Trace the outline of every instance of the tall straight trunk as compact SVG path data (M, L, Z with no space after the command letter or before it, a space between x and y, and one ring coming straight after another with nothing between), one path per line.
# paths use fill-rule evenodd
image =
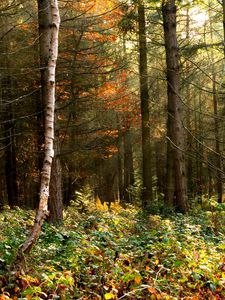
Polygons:
M48 71L49 51L51 40L51 33L49 30L49 24L51 24L51 8L49 0L38 0L38 7L39 29L39 43L40 63L41 85L41 100L37 106L40 110L37 120L39 124L39 151L38 164L40 169L40 164L43 159L41 150L43 142L44 122L45 124L44 117L42 111L44 103L46 103L48 96L48 85L47 87ZM61 164L59 152L60 151L58 139L56 135L54 144L55 152L55 157L53 160L51 176L53 177L50 182L49 214L49 221L53 223L63 223L63 211L62 196L62 187Z
M19 247L13 266L13 268L17 270L22 273L26 272L25 271L25 261L24 254L29 253L39 237L41 231L41 227L44 221L48 214L48 204L49 190L52 162L54 155L54 148L53 144L54 140L54 120L55 98L55 76L56 64L58 53L58 36L60 20L58 5L57 0L48 0L48 7L50 7L51 21L48 25L48 29L51 33L51 40L49 49L48 72L47 81L47 85L48 96L45 100L45 138L44 149L45 155L41 174L40 193L40 200L39 205L35 219L33 228L30 234L25 242Z
M123 152L122 133L122 129L120 123L119 116L117 119L117 128L119 133L117 141L117 145L116 145L118 149L117 158L117 169L118 177L117 175L118 193L118 198L120 201L121 205L123 205Z
M118 152L117 161L118 177L118 197L120 201L120 202L123 206L123 176L122 161L123 163L122 156L122 148L121 150L122 146L120 141L120 137L119 139L118 144Z
M168 0L165 2L163 1L162 9L166 55L167 75L168 109L168 130L167 134L168 140L168 162L171 164L168 166L174 170L168 169L168 175L174 174L174 188L175 204L178 210L183 213L186 213L188 209L187 200L187 190L186 175L184 153L184 130L182 124L182 105L180 97L180 88L179 55L176 30L176 11L175 0ZM167 188L171 186L171 177L167 177L168 181L168 187ZM173 201L170 197L169 201Z
M150 131L150 127L149 120L150 122L149 101L148 81L147 62L147 51L146 30L145 13L144 6L141 1L138 6L138 14L139 36L139 69L140 91L141 106L142 126L142 159L143 185L142 204L144 209L150 208L152 200L152 177L151 154Z
M7 113L7 119L5 122L4 130L5 158L5 173L7 192L8 200L8 204L11 208L16 205L18 205L18 195L17 174L16 149L15 140L15 131L13 118L13 114L11 113ZM12 112L12 108L10 104L10 109Z
M3 61L1 61L1 67L4 71L1 75L1 114L3 134L4 162L4 171L8 201L8 205L11 207L18 205L18 196L17 173L16 146L16 136L14 112L13 106L11 101L14 97L15 92L13 90L15 87L15 81L10 73L11 67L11 62L9 52L10 54L10 42L7 33L10 27L8 23L8 18L6 15L5 17L1 16L0 19L1 36L7 35L2 40L0 49L1 53L7 54L3 56Z
M54 156L52 164L51 175L50 184L50 188L49 193L50 191L49 204L49 221L54 224L62 224L63 222L63 206L62 185L62 174L60 156L59 144L59 140L57 135L56 133L54 144Z
M214 117L215 115L214 122L215 142L216 158L216 170L217 168L216 175L216 183L217 195L218 203L222 203L223 188L223 184L222 165L220 147L219 125L218 114L218 103L216 87L216 77L214 72L213 74L213 79L212 77L213 83L213 97Z
M215 155L216 175L216 180L215 178L216 184L216 190L218 203L222 203L223 188L222 161L221 153L220 148L220 137L219 130L218 109L218 98L217 94L216 77L216 72L214 64L215 60L213 51L211 54L212 65L211 70L212 68L212 82L213 102L214 123L215 144L214 148L216 153ZM210 35L212 43L214 39L213 30L213 24L211 20L210 22ZM225 13L225 5L223 2L223 10ZM212 1L209 1L209 5L210 3ZM210 16L210 11L209 13L209 18ZM225 50L225 45L224 48Z
M39 43L39 53L40 75L40 87L41 85L40 93L40 97L37 97L36 101L37 123L37 146L38 152L37 150L36 166L39 176L41 176L41 172L43 163L44 154L42 145L44 144L44 103L47 96L47 86L48 70L49 50L51 38L51 33L49 30L49 25L51 22L51 9L49 4L49 0L37 0L38 6ZM39 194L37 192L37 203L39 199ZM40 181L37 187L39 193L39 187Z
M132 202L131 196L129 192L128 191L129 186L133 185L134 183L134 177L133 158L133 149L131 141L130 127L124 135L124 181L123 179L124 184L123 189L124 189L123 194L124 201L125 203L129 203Z
M198 116L196 113L194 119L195 127L195 131L194 135L198 138L195 142L195 159L194 163L196 167L196 176L197 180L195 184L195 196L197 196L199 204L200 203L202 203L203 189L204 182L203 177L203 163L204 149L202 143L203 141L202 122L201 116L202 112L202 104L203 102L201 93L199 93L198 96L198 102L196 103L195 99L194 102L194 107L198 107L199 111ZM208 191L203 191L206 192Z
M192 156L193 148L193 137L191 133L192 132L191 119L191 104L192 106L191 99L191 93L190 86L188 82L186 82L185 94L186 104L186 125L188 129L187 134L187 139L186 143L187 147L187 154L188 152L186 167L187 165L187 183L188 195L192 195L193 193L193 180L194 176L193 171L193 154ZM190 38L190 13L189 6L187 6L186 11L186 35L185 39L187 43L191 43ZM187 60L184 65L185 69L184 71L186 78L188 78L190 74L190 62L191 61Z
M224 59L225 61L225 0L222 0L223 14L223 38L224 44L223 45Z
M157 184L157 191L159 195L161 194L165 194L165 172L164 157L163 153L164 147L164 140L163 142L160 138L159 140L155 141L155 154L156 166Z

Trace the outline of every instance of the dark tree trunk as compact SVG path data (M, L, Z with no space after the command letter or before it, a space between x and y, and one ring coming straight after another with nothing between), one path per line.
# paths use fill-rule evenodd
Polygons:
M189 83L187 83L185 89L184 99L186 99L186 126L188 130L186 134L187 138L186 143L186 147L187 153L188 153L186 166L187 170L187 187L188 193L192 198L194 188L193 183L194 174L193 171L194 170L193 165L193 142L191 115L192 117L191 104L192 106L191 100L192 100L190 87ZM190 36L190 11L189 6L187 6L186 11L186 35L185 39L187 43L191 43ZM190 75L190 62L188 59L184 64L184 74L187 79Z
M43 146L44 142L44 102L46 98L47 92L48 64L49 58L49 54L50 42L51 34L49 30L49 25L51 22L51 16L49 4L49 0L37 0L38 8L39 42L39 53L40 75L40 87L41 85L40 94L40 98L37 97L36 102L36 108L37 118L36 116L37 124L37 147L36 168L39 175L39 179L40 179L43 162L44 156ZM36 199L38 205L39 197L40 180L39 181L37 186L37 190Z
M12 122L8 120L7 125L6 127L5 125L5 146L6 144L5 153L5 173L7 189L8 201L9 206L12 207L16 205L18 205L18 195L17 176L16 155L15 139L14 134L14 129L13 120Z
M145 13L144 6L141 2L138 6L138 14L139 36L139 67L140 89L141 108L142 124L142 156L143 164L142 162L143 181L143 185L142 204L144 209L151 207L152 197L152 173L151 158L152 154L151 154L150 131L150 127L149 120L150 122L149 103L148 81L147 62L147 51L146 32Z
M131 203L132 201L132 199L130 193L128 192L128 188L132 185L134 184L134 177L133 158L133 149L131 141L131 138L130 129L128 129L124 136L124 183L123 187L124 191L123 194L124 202L127 203Z
M12 84L11 76L7 76L6 80L3 80L2 87L3 88L2 92L3 102L4 102L3 107L4 131L4 136L5 158L5 172L6 184L8 199L8 205L11 207L18 205L18 195L17 174L16 151L15 130L15 126L13 108L11 103L10 105L10 100L12 97L13 82Z
M164 148L164 141L160 140L159 140L155 142L155 148L156 166L157 184L157 190L159 194L165 194L165 158L163 154Z
M123 201L123 174L122 165L122 161L121 154L122 156L121 149L121 145L119 145L118 152L117 167L118 165L118 189L119 199L122 204Z
M218 110L218 103L216 87L216 79L214 73L213 76L213 96L214 116L215 116L214 123L215 140L216 160L216 170L217 168L216 175L216 183L217 195L218 203L222 203L223 187L223 186L222 165L220 147L220 142L219 129Z
M223 49L224 53L224 61L225 59L225 0L222 0L223 14L223 37L224 45Z
M181 116L182 116L182 105L180 97L180 84L179 61L178 57L179 55L176 31L176 11L175 0L169 0L165 2L164 1L162 7L165 43L167 71L167 78L168 86L167 84L168 96L168 130L167 134L168 140L168 156L167 193L170 195L166 198L169 204L171 203L172 199L171 191L169 190L172 186L172 173L174 177L174 190L175 204L178 210L183 213L186 213L188 209L187 200L187 190L186 175L184 153L184 133Z
M59 153L60 153L59 148L59 143L57 135L56 134L54 145L54 149L55 153L52 164L51 175L50 183L49 210L49 221L54 224L62 224L63 222L63 207L62 186L62 174L60 158Z

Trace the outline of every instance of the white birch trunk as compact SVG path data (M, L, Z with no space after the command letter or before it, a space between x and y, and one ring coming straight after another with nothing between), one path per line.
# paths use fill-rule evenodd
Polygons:
M49 4L51 8L51 18L52 20L49 29L51 32L51 39L49 51L48 71L47 82L47 90L48 96L46 100L45 107L45 155L44 159L42 172L41 176L40 191L40 198L39 207L36 216L33 228L30 234L24 244L19 247L15 261L12 267L23 274L25 271L25 261L24 254L29 253L31 249L36 242L39 237L41 231L41 227L44 221L48 214L48 208L49 188L51 172L52 161L54 156L54 150L53 146L54 138L54 121L55 99L55 76L56 64L58 53L58 37L60 21L60 18L57 0L49 0Z

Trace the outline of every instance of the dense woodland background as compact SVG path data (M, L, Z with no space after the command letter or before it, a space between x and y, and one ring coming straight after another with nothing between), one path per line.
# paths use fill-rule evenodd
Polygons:
M225 0L92 0L32 0L1 0L0 7L0 229L0 300L86 299L157 299L210 300L225 299L224 216L225 101Z
M160 1L59 1L61 21L56 82L55 143L56 156L53 165L50 198L50 209L54 220L61 219L59 206L63 204L67 205L76 198L76 193L84 189L91 189L93 197L99 197L101 201L110 203L119 200L124 206L128 203L142 205L154 210L164 200L163 207L174 206L181 212L186 212L196 198L222 201L224 178L224 51L223 5L222 1L177 1L177 19L172 20L177 27L177 40L166 40L166 14L172 13L172 18L176 17L174 11L165 8L167 4ZM0 110L1 116L0 130L1 154L0 200L2 205L36 208L37 204L43 155L43 117L44 105L42 100L43 76L45 68L45 60L39 46L43 34L41 20L43 13L44 1L9 1L3 0L0 7L0 48L1 72L0 76L1 92ZM179 66L169 66L165 54L176 48ZM176 72L175 91L172 83L167 84L170 68L174 68L173 76ZM183 178L177 178L176 161L181 161ZM170 93L177 95L177 108L171 108ZM181 191L177 191L177 186L184 185ZM179 116L173 115L178 110Z
M181 131L180 146L173 138L170 127L171 120L175 119L168 103L169 84L167 90L168 66L166 62L165 40L162 3L158 1L139 2L101 1L59 1L61 20L56 86L57 93L55 119L55 143L56 155L53 166L50 199L50 208L54 209L54 203L62 203L66 205L76 198L76 192L88 188L92 190L93 196L109 203L120 200L123 205L129 203L142 205L155 209L159 202L165 198L165 206L177 206L178 210L185 212L195 199L217 199L221 203L224 178L224 56L223 2L211 1L177 1L177 53L179 60L177 79L180 83L177 91ZM1 175L0 179L1 205L18 206L33 208L37 206L40 176L43 154L43 113L44 107L41 92L45 62L40 53L39 42L42 36L41 18L43 1L39 1L39 20L36 1L18 1L1 1L0 15L1 105L0 109L1 117ZM187 182L187 191L182 191L188 204L180 205L176 189L171 182L177 173L173 174L174 164L170 159L169 148L172 148L173 156L180 155L186 166L183 176ZM53 219L61 218L56 215Z

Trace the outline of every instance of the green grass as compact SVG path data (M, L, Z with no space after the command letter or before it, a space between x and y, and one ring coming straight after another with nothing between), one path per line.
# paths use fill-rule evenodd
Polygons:
M133 209L104 212L94 211L84 215L78 214L72 207L65 212L65 225L57 228L45 222L39 241L26 259L28 269L27 276L21 276L10 272L9 268L18 246L24 241L32 225L34 213L20 209L3 211L0 215L0 299L128 299L225 299L225 217L224 210L216 210L214 213L200 210L187 216L176 214L172 215L168 218L157 215L145 215Z

